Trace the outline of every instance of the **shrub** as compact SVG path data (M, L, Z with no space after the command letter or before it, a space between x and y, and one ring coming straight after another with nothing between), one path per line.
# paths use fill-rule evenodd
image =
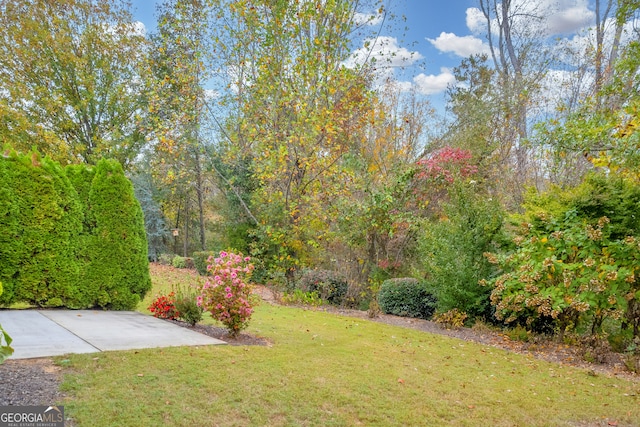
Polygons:
M496 274L497 268L489 263L483 256L484 252L497 250L502 234L503 214L498 202L476 192L474 185L464 182L455 182L449 189L449 200L442 204L442 215L426 224L419 238L419 247L423 268L427 273L425 278L427 287L438 298L438 311L443 312L456 308L466 313L473 318L492 319L492 310L490 302L490 289L479 285L479 280L490 278Z
M162 265L172 265L173 255L168 253L162 253L158 258L158 263Z
M487 254L487 258L501 267L504 274L492 281L491 301L496 307L496 316L508 323L525 320L529 325L537 320L551 318L557 325L560 335L580 322L591 325L591 335L600 332L603 321L610 318L620 321L640 295L636 277L637 263L640 258L639 240L631 236L619 241L612 239L610 221L606 216L594 222L588 222L577 216L577 211L571 210L561 219L551 218L541 219L538 227L524 226L520 235L515 239L518 246L515 252L498 256Z
M142 214L131 185L117 162L102 160L95 168L78 164L64 169L56 163L33 152L23 156L7 149L0 158L0 280L4 281L5 291L0 298L0 304L7 305L16 302L24 302L38 306L80 308L98 306L116 309L132 309L151 287Z
M213 318L224 324L233 338L247 327L253 312L253 302L251 298L251 287L249 281L254 268L249 257L243 258L241 254L235 254L222 251L218 257L213 259L209 267L210 275L201 288L201 294L197 297L198 305L210 313Z
M449 328L459 328L463 327L469 315L461 311L455 308L442 313L436 313L434 316L434 322L442 324Z
M625 365L629 371L634 372L640 374L640 337L636 336L627 348L624 357L624 361Z
M175 255L172 260L171 264L173 267L182 269L186 268L186 258L178 255Z
M143 220L143 214L139 203L135 197L132 184L125 176L121 166L116 160L99 160L95 168L95 173L89 194L90 218L93 224L89 241L84 255L87 259L85 280L82 286L86 289L91 289L96 295L90 303L106 308L121 310L133 309L151 287L149 271L148 250Z
M309 292L305 292L299 289L294 289L293 292L285 293L281 298L281 302L284 304L300 305L311 306L317 307L322 305L323 301L318 294L317 291Z
M76 259L82 223L82 212L76 192L60 166L47 158L42 158L35 152L28 155L6 152L0 159L0 279L4 282L5 292L0 299L0 303L7 304L18 301L22 301L39 306L67 305L77 309L83 305L78 299L77 286L79 271Z
M384 281L381 286L377 299L381 310L385 313L406 317L429 319L433 315L436 305L436 298L425 288L424 284L416 279L410 278L398 278Z
M157 295L155 300L151 304L148 308L155 318L168 319L173 320L179 317L180 314L175 305L176 301L175 292L171 292L167 295Z
M209 258L214 256L216 254L212 251L200 251L192 253L193 262L194 266L198 272L202 276L207 276L208 272L207 268L209 264Z
M516 327L510 328L506 331L506 335L513 341L529 342L531 336L531 332L524 327L520 325L514 326Z
M597 335L589 335L581 338L580 343L580 348L583 359L587 362L601 364L606 362L608 356L611 351L611 347L605 337L595 334Z
M304 292L317 292L321 299L333 305L341 305L348 290L348 282L342 275L334 271L313 269L315 270L304 270L297 283L297 287Z
M179 318L192 326L201 321L203 316L203 308L197 304L197 294L195 291L179 289L176 294L174 302L175 309L177 310Z
M12 355L14 351L12 347L11 348L12 339L0 324L0 365L8 358Z

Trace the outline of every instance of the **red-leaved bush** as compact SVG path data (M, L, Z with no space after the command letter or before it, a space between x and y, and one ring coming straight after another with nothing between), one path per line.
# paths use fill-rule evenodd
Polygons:
M429 179L430 180L443 181L447 183L452 183L457 175L461 177L468 177L476 173L478 169L472 162L472 155L470 151L459 148L447 146L433 153L429 158L419 160L417 164L420 168L416 178L423 180Z

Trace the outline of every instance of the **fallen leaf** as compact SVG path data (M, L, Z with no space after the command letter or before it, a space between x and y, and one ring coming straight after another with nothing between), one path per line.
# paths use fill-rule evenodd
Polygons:
M402 379L398 379L398 383L404 384L406 382Z

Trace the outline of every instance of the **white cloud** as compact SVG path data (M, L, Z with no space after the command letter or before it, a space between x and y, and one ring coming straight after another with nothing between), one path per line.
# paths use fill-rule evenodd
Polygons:
M380 24L383 20L383 15L379 13L377 14L367 14L356 12L354 15L354 23L359 26L364 25L374 26Z
M132 33L135 35L144 36L147 34L147 30L145 24L139 21L135 21L132 25Z
M490 53L489 47L479 38L472 36L458 36L452 33L443 32L435 39L426 38L430 42L439 50L443 52L452 52L461 57L467 57L476 54Z
M548 36L573 33L592 24L595 19L595 13L589 9L589 0L512 0L511 11L515 12L514 27L525 28L530 27L532 33L542 29L543 33ZM470 31L476 34L485 33L487 28L486 18L481 10L475 7L466 9L466 24ZM494 30L498 28L497 22L493 19L491 26Z
M204 89L204 96L205 100L214 100L220 97L220 92L214 89Z
M466 9L466 23L467 27L472 33L476 34L485 33L487 26L486 19L484 15L480 9L474 7Z
M395 37L385 36L381 36L375 39L368 39L364 42L364 46L354 51L351 58L344 64L350 67L357 65L361 65L368 61L375 60L379 68L399 67L409 66L424 57L417 51L411 51L398 45L398 41Z
M580 1L579 4L572 5L564 9L560 9L553 11L546 21L547 29L548 34L552 35L572 33L593 23L595 19L595 13L588 9L588 5L584 2Z
M455 84L455 77L449 69L445 68L441 68L440 74L436 75L426 75L422 73L414 77L413 81L418 92L424 95L431 95L441 93L445 91L449 85Z
M145 24L140 21L134 21L129 23L114 25L108 23L102 24L102 28L105 33L111 36L119 37L123 35L134 36L140 36L144 37L147 33Z

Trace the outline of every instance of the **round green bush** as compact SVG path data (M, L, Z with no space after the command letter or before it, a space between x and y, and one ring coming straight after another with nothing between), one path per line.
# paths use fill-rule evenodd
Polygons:
M412 278L398 278L384 281L381 286L378 296L378 302L383 313L406 317L429 319L435 312L437 300L426 288L422 282Z
M297 283L297 287L304 292L317 292L321 299L333 305L341 305L348 290L348 281L340 273L329 270L321 270L315 269L313 270L304 270L301 276Z

